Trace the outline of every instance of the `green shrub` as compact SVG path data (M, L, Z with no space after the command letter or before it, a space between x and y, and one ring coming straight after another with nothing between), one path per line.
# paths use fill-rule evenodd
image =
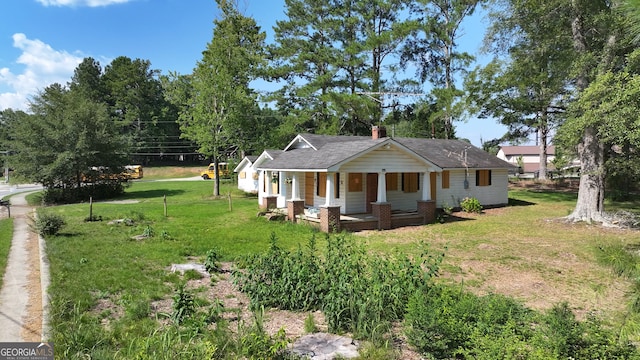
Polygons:
M221 271L221 268L219 262L221 258L220 250L216 249L211 249L206 253L206 258L204 262L205 269L211 274L217 273Z
M189 292L185 289L184 285L180 285L176 291L173 297L173 311L171 316L174 321L178 324L182 323L186 319L195 313L195 300L193 294Z
M529 327L528 323L532 321L528 310L513 300L499 295L490 295L483 297L479 297L460 289L456 289L446 286L435 286L426 291L418 292L410 299L405 320L406 331L409 342L417 348L422 354L428 354L437 358L455 358L456 354L474 352L469 350L474 349L473 340L477 340L479 331L483 336L482 341L486 341L487 337L496 339L505 334L505 326L510 328L506 332L515 331L512 338L519 338L524 337Z
M304 328L306 333L314 333L318 332L318 328L316 324L315 318L311 312L305 319L304 324Z
M155 230L149 225L147 225L143 231L142 235L147 238L150 238L155 236Z
M481 213L483 208L482 207L478 199L477 198L469 197L465 197L460 203L461 209L466 212L471 213Z
M638 350L633 345L621 343L615 333L610 329L602 325L598 319L592 316L583 322L578 321L567 304L560 304L555 306L545 314L541 315L530 310L511 299L500 295L489 295L481 297L446 286L436 286L424 292L419 292L410 300L405 320L405 325L408 341L421 353L429 358L502 359L529 359L533 360L552 359L639 359Z
M50 213L43 212L39 213L35 221L35 226L38 233L43 236L48 235L53 235L57 234L62 227L66 224L65 220L59 215Z

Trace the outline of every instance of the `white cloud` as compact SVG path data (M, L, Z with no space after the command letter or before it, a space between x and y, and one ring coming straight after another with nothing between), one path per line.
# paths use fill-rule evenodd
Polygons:
M107 6L117 4L130 2L132 0L36 0L40 3L45 6L56 6L61 7L65 6L72 7L83 6L94 7Z
M83 60L83 56L77 56L64 51L55 50L40 40L31 40L21 33L15 33L13 37L13 46L21 50L21 54L15 62L24 65L24 69L20 74L8 68L0 68L0 87L10 89L10 92L0 93L0 110L8 108L26 110L29 98L53 83L65 84L70 81L76 67Z

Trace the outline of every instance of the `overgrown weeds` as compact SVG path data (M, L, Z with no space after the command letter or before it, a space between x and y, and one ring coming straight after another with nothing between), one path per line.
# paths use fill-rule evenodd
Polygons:
M429 287L437 273L444 254L432 254L425 248L421 258L414 260L401 253L394 253L388 256L368 254L364 244L356 242L354 238L343 235L324 237L327 243L323 255L317 250L315 237L310 238L304 251L300 246L295 252L285 251L278 246L276 237L272 233L270 249L266 253L253 256L244 261L244 269L233 273L239 286L250 298L253 307L276 307L289 310L323 310L330 332L350 332L359 338L380 339L389 331L391 322L402 319L409 298L415 291Z

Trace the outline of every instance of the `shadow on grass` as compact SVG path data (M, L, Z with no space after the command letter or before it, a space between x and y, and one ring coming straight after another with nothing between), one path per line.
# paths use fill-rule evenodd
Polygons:
M465 221L477 220L476 219L464 217L457 216L452 214L453 215L448 215L444 223L456 222Z
M508 201L508 206L529 206L537 204L535 203L523 200L511 198L509 198Z
M166 195L167 197L179 195L186 193L184 190L180 190L152 189L154 190L133 191L129 191L125 192L122 196L118 197L118 199L144 199L157 198L161 198Z

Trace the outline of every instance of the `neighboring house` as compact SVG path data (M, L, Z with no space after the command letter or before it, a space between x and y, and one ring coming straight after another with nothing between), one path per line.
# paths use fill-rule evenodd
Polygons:
M254 165L255 162L258 158L258 156L245 156L233 171L238 174L238 189L251 193L258 193L258 172Z
M264 208L286 208L288 218L293 221L318 221L323 231L339 230L343 228L355 230L368 229L384 229L416 223L426 224L435 220L436 207L457 207L465 197L476 197L484 207L503 205L508 203L508 171L513 166L464 141L453 140L405 138L388 138L383 127L373 127L372 137L354 136L335 136L308 134L299 134L283 150L263 152L253 165L259 171L258 190L259 204Z
M540 146L502 146L498 152L497 157L502 160L514 165L520 169L514 175L523 178L537 178L540 167ZM547 170L550 171L554 170L552 162L555 158L555 146L551 145L547 147Z

